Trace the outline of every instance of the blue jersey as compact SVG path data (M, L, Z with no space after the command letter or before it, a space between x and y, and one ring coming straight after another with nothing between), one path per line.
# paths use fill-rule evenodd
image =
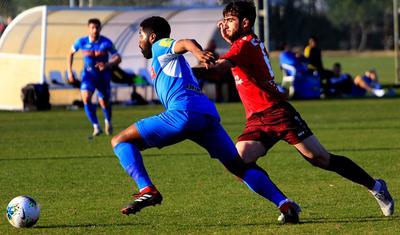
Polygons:
M77 40L71 48L75 51L82 50L84 58L84 68L94 68L95 64L99 62L104 62L104 63L108 62L109 58L109 53L112 56L118 53L113 44L111 40L103 36L99 36L99 40L91 42L89 38L90 37L86 36Z
M281 66L285 64L293 66L296 70L297 71L294 71L286 70L286 74L289 76L293 76L294 75L293 73L295 72L299 74L305 73L307 69L296 56L293 52L289 51L283 51L279 56Z
M151 73L155 90L163 106L168 110L184 110L209 114L219 118L219 116L213 103L201 92L197 80L194 76L190 67L183 55L174 53L173 49L176 41L168 38L164 38L154 43L152 47L152 53L153 57Z

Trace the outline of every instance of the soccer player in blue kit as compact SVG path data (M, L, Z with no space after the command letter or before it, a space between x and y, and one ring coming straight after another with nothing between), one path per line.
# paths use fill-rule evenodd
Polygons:
M215 59L210 52L203 51L196 41L188 39L176 40L169 38L171 30L169 23L162 17L154 16L141 21L139 35L139 46L145 58L153 58L151 73L155 90L166 111L162 113L138 121L113 137L111 142L115 153L119 159L121 165L129 176L134 180L139 190L139 194L134 194L134 200L120 211L125 215L134 214L145 207L161 204L162 196L153 183L145 169L140 151L149 148L156 147L160 148L177 143L186 139L192 140L207 150L211 157L217 159L233 174L242 180L249 188L263 197L273 202L279 209L286 223L298 223L298 214L292 212L301 210L295 202L288 199L273 183L266 172L254 163L245 164L240 157L231 139L220 124L220 118L214 105L201 91L191 69L182 54L190 52L204 65Z
M113 134L112 133L111 115L112 117L110 98L110 85L112 73L111 68L117 65L121 62L121 58L110 39L100 35L101 27L101 23L99 19L93 18L88 20L88 27L89 35L78 39L74 44L67 58L68 77L69 83L74 83L76 80L74 73L72 72L73 56L78 50L82 50L84 58L84 68L81 75L81 83L80 90L85 112L89 120L93 126L93 137L101 134L102 130L99 124L96 113L96 106L91 102L94 91L97 89L99 102L105 117L105 131L107 135ZM109 54L111 55L111 59L109 61Z

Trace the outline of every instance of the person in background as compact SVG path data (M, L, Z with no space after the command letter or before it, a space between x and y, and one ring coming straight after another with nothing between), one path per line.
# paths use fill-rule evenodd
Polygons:
M350 74L344 73L342 71L342 67L340 63L337 62L333 64L332 69L332 74L328 81L328 96L336 96L347 95L351 95L354 84L352 76Z
M1 16L0 19L0 38L1 36L9 24L12 22L13 18L10 16L8 16L4 22L4 20Z
M381 85L378 80L378 76L376 71L373 67L364 73L364 75L357 75L354 79L355 88L353 89L352 94L355 96L363 96L368 92L372 94L377 97L382 97L385 95L385 91L386 90L382 89Z
M308 43L304 50L304 56L307 60L307 66L309 71L313 73L320 78L321 84L321 86L325 95L329 94L329 86L328 82L329 78L331 75L331 71L325 69L323 65L322 58L322 53L320 48L318 45L318 40L316 36L313 36L309 38Z
M93 136L98 136L103 132L98 121L96 113L96 106L92 102L93 93L97 90L100 105L105 117L105 131L107 135L111 135L113 130L111 120L112 114L110 98L111 94L110 85L112 74L111 68L117 65L121 62L121 58L110 39L100 35L101 28L101 24L100 20L96 18L88 19L88 35L78 39L73 45L71 50L67 58L67 63L68 79L70 83L75 84L77 80L72 69L74 55L78 50L82 50L84 61L84 68L81 75L81 83L80 85L81 95L84 105L84 109L87 116L93 127ZM109 59L109 55L111 55L111 59Z
M304 50L304 57L307 58L308 62L308 69L315 71L320 72L324 70L322 59L321 49L318 46L318 42L317 37L313 36L309 38L308 43Z
M283 69L287 76L301 75L307 72L307 67L302 63L300 58L292 51L289 45L285 42L281 44L281 47L282 51L279 56L279 60L281 68ZM286 65L292 66L292 70L291 68L287 68Z

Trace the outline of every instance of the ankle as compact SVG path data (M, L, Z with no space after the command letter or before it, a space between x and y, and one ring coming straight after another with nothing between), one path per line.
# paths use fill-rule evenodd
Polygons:
M381 189L382 185L379 181L375 180L375 184L373 188L369 190L372 191L370 192L377 193L381 191Z
M152 192L156 192L158 191L156 187L153 185L149 185L151 186L147 186L139 190L141 194L142 193Z

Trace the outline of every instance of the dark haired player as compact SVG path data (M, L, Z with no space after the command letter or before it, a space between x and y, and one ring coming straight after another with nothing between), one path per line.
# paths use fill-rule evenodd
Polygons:
M233 174L238 177L252 190L271 201L278 207L289 223L298 223L298 213L291 213L299 208L295 203L286 198L268 177L267 173L254 163L245 164L238 154L234 144L220 123L220 118L214 105L201 91L189 65L182 54L190 52L202 63L208 63L213 59L211 52L202 51L197 41L187 39L177 40L169 38L171 29L167 21L161 17L154 16L144 20L140 25L139 38L139 46L145 58L152 59L151 73L155 90L162 104L167 109L163 113L140 120L119 133L112 140L112 145L122 167L130 175L137 185L139 193L134 195L134 201L121 210L125 215L134 214L145 207L160 204L162 200L162 196L150 179L145 169L140 151L149 148L156 147L160 148L180 142L186 139L192 140L207 150L212 158L216 158Z
M88 29L89 35L78 39L74 44L67 58L68 79L71 84L77 81L72 70L73 58L75 53L79 50L81 50L84 57L84 68L81 75L81 83L80 90L85 112L89 120L93 126L93 137L101 134L102 130L99 124L96 113L96 106L91 102L94 91L97 89L98 93L99 103L105 116L105 131L108 136L112 134L111 114L110 91L111 73L111 68L117 65L121 62L121 58L111 41L107 38L100 35L101 27L100 19L93 18L88 20ZM111 55L111 59L109 61L109 54Z
M255 163L257 159L265 155L272 146L280 140L283 140L295 147L302 156L313 165L329 171L333 171L347 179L364 186L371 192L378 202L384 216L391 216L394 211L394 202L388 191L385 181L381 179L374 179L353 161L346 157L330 153L323 147L296 110L289 104L278 90L274 80L274 74L271 67L268 53L264 45L253 32L252 28L256 17L256 11L253 3L246 1L236 1L228 4L223 11L223 20L218 23L222 37L232 46L226 54L216 61L216 64L210 63L210 69L198 68L194 71L199 74L203 73L202 77L210 76L218 79L218 74L222 74L230 68L236 83L236 87L245 109L247 121L243 132L238 138L236 148L246 164Z

